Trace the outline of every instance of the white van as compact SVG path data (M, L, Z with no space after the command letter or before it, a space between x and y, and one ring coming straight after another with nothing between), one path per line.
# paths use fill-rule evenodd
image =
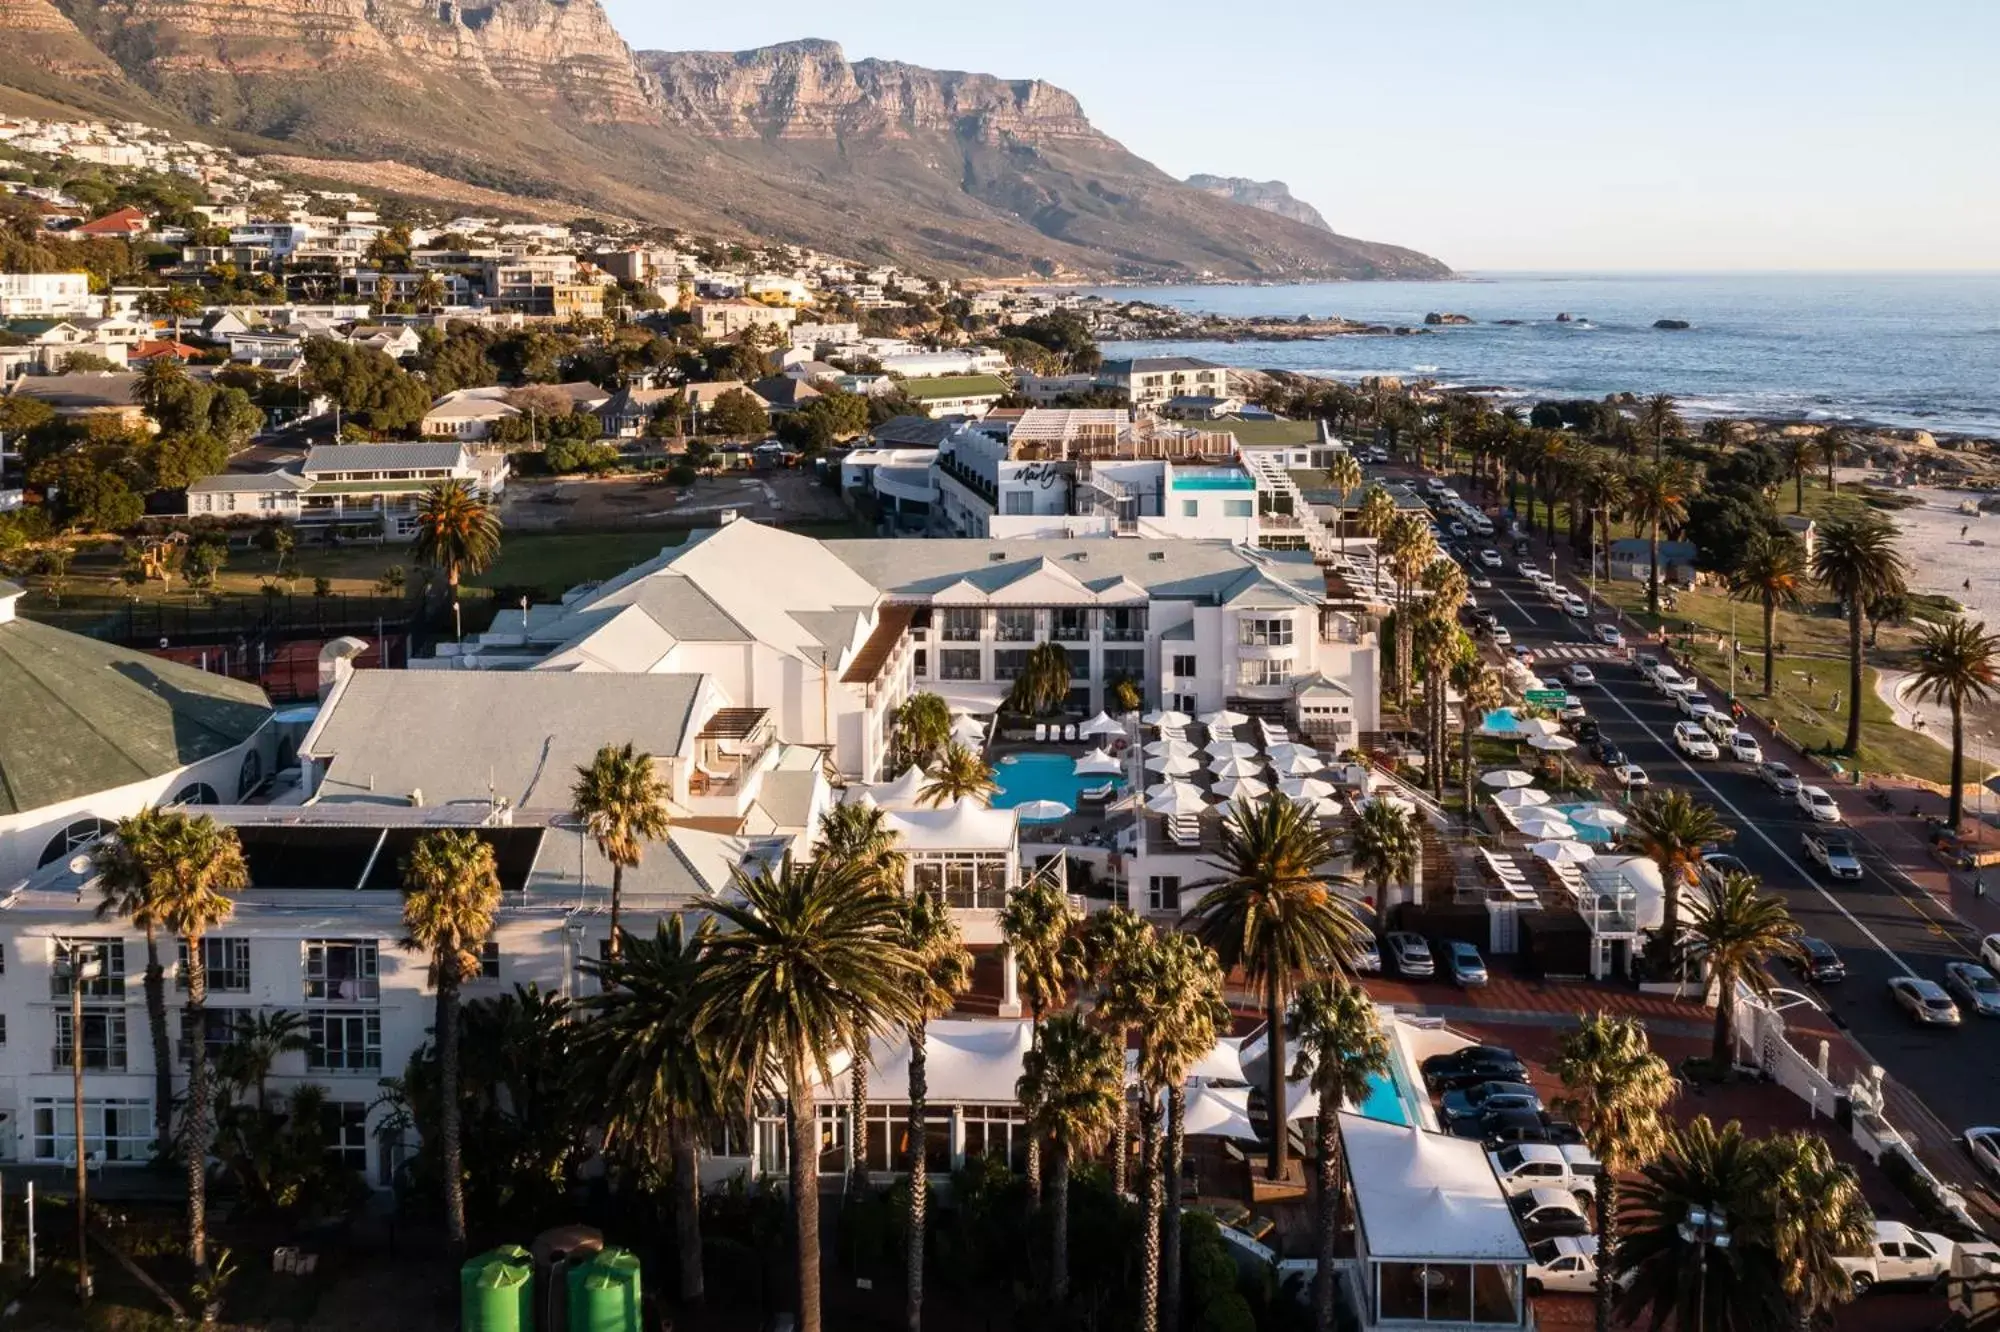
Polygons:
M1693 681L1682 675L1673 667L1662 662L1653 671L1650 678L1655 689L1663 695L1671 696L1693 690L1699 687Z

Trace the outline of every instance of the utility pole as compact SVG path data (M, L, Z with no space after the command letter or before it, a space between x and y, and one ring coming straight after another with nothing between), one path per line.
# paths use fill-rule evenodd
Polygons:
M78 945L70 943L57 963L57 974L68 978L71 1006L70 1048L73 1085L73 1132L74 1136L77 1293L80 1303L89 1304L93 1291L87 1248L88 1154L85 1133L84 1091L85 1071L83 1016L83 991L85 982L102 974L102 958L84 955Z

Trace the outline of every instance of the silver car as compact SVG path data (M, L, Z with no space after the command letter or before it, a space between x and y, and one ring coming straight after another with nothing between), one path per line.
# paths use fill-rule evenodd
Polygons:
M1912 1019L1923 1025L1958 1026L1962 1019L1959 1011L1949 995L1935 982L1920 978L1900 976L1891 979L1887 984L1892 998Z
M1785 763L1774 761L1767 761L1758 765L1757 774L1763 783L1782 796L1796 796L1801 784L1800 779Z
M1985 1017L2000 1016L2000 982L1984 966L1967 962L1952 962L1945 967L1944 987L1975 1015Z

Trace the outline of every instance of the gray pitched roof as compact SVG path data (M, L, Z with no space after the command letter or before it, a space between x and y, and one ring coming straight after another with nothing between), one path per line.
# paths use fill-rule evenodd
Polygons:
M97 410L137 406L138 372L91 372L46 376L28 376L18 380L10 391L14 395L43 401L59 412Z
M308 485L297 472L287 467L260 473L237 473L227 472L197 479L187 487L189 493L211 493L226 492L249 493L304 491Z
M316 445L309 450L302 470L309 476L321 472L340 472L360 470L391 470L451 468L458 465L464 449L456 441L339 445Z
M1178 371L1219 370L1225 368L1219 364L1194 357L1148 357L1103 361L1100 375L1127 375L1135 373L1154 373Z
M1093 593L1108 591L1121 582L1135 584L1156 599L1192 599L1218 604L1243 600L1250 586L1261 582L1292 599L1317 600L1324 595L1325 577L1306 552L1250 551L1221 540L996 540L972 539L876 540L828 540L827 549L886 593L905 598L927 598L961 580L989 593L1046 570L1057 570L1083 583Z
M876 445L887 446L937 448L953 431L959 428L957 423L934 419L927 416L906 415L892 418L872 430L869 435Z
M272 709L257 686L19 618L0 624L0 760L0 815L15 814L156 777L239 746L266 723ZM18 589L6 584L0 594L11 595Z

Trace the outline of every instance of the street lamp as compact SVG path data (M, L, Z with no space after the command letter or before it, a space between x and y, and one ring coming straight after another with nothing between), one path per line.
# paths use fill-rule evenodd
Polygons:
M103 958L93 951L86 953L78 944L63 944L55 965L55 975L68 981L71 1004L71 1067L73 1082L73 1127L75 1162L75 1199L77 1266L77 1294L81 1302L88 1303L93 1293L87 1253L87 1180L88 1164L85 1140L84 1093L83 1013L82 998L85 983L102 976L104 968Z
M1731 1244L1726 1211L1716 1207L1690 1207L1677 1229L1679 1236L1684 1243L1698 1245L1701 1249L1697 1278L1697 1317L1695 1326L1698 1331L1705 1328L1705 1289L1709 1250L1727 1250Z

